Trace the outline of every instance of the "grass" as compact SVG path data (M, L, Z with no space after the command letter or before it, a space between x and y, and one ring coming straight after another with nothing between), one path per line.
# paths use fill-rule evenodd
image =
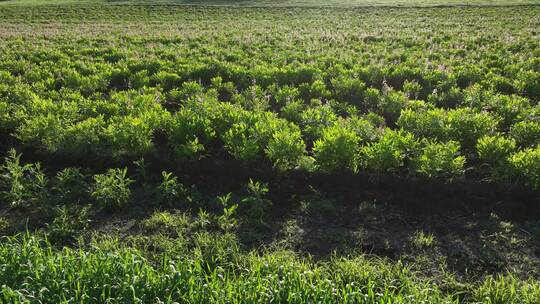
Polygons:
M120 245L115 239L95 243L88 251L65 248L59 251L39 236L20 235L2 240L0 251L1 279L0 298L7 303L19 302L23 303L37 300L47 303L93 303L97 302L122 303L126 301L134 303L171 303L179 301L185 303L264 303L305 303L309 302L328 303L384 303L388 302L411 303L425 302L434 303L454 303L461 299L470 302L501 303L536 303L540 298L540 283L532 281L521 281L509 276L490 277L479 286L461 290L454 290L454 294L444 293L435 286L419 279L401 264L392 264L380 259L368 259L362 256L343 258L335 258L323 263L302 259L289 252L277 252L260 255L254 254L242 255L234 252L228 256L218 255L206 260L201 247L195 247L192 255L180 257L163 255L157 265L146 259L141 251ZM221 246L214 243L211 247Z
M211 6L266 7L359 7L382 6L407 7L461 6L503 6L540 4L539 0L331 0L327 1L315 0L160 0L156 1L140 0L100 0L96 1L84 0L2 0L0 5L21 5L26 6L67 5L108 4L128 5L139 4L164 4L206 6Z

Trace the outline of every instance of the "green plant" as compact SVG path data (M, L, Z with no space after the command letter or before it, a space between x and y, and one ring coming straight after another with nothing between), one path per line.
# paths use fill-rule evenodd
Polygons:
M53 221L47 224L46 229L47 237L51 242L65 244L74 241L79 235L87 230L90 222L89 216L90 206L85 206L81 208L76 207L69 207L63 204L62 206L56 207Z
M176 157L182 160L194 159L206 149L205 145L208 145L214 138L216 134L212 125L212 121L202 113L198 113L194 109L187 107L182 107L174 116L169 127L169 144L173 147Z
M158 188L158 193L159 199L161 204L164 204L170 206L174 205L174 203L186 197L187 197L187 190L182 184L178 182L178 178L171 173L164 171L162 173L162 181Z
M149 169L151 164L150 163L146 163L145 159L141 157L140 159L134 161L133 164L135 165L136 171L135 175L136 179L142 181L140 182L145 183L148 181L149 175Z
M248 194L241 202L247 205L248 211L248 219L254 219L257 223L262 223L265 209L270 205L271 205L271 201L266 198L266 196L269 190L268 188L268 184L255 181L250 179L246 187Z
M302 138L300 130L297 128L288 128L286 129L278 130L272 134L272 135L265 150L266 155L273 163L275 167L284 170L295 167L298 163L299 159L304 155L306 146Z
M495 176L502 174L507 170L507 162L508 158L511 154L515 152L516 148L516 142L511 138L507 138L500 135L495 135L493 136L485 136L479 139L476 146L477 152L480 159L481 159L491 166L495 171Z
M459 154L460 146L458 142L451 141L443 143L426 141L422 143L421 153L412 160L412 166L416 172L429 177L439 177L451 179L461 176L464 172L465 157L460 155Z
M234 125L225 133L223 137L225 144L225 148L237 159L241 160L250 161L256 159L259 155L261 148L260 144L258 140L257 131L254 127L250 126L245 123L240 123Z
M524 147L533 147L540 144L540 122L536 121L529 120L525 120L517 123L511 126L509 133L511 137L515 139L519 146Z
M153 130L146 120L140 117L128 116L115 117L104 131L104 135L109 143L109 154L116 158L139 158L152 151L154 147L152 142Z
M407 96L409 98L413 99L417 99L419 96L422 90L422 86L416 81L405 80L403 86L403 90Z
M436 108L438 109L432 109L420 111L416 111L412 109L406 109L402 111L396 124L403 129L414 134L416 137L424 137L436 139L442 141L446 140L448 137L448 127L446 123L447 117L445 110Z
M508 160L513 170L513 175L515 176L525 184L537 189L540 188L540 145L535 148L529 148L525 150L510 155Z
M9 204L10 207L24 207L45 202L47 194L47 188L48 180L46 176L43 172L39 163L33 164L21 164L21 154L19 154L13 149L9 150L4 163L0 169L0 189L3 189L0 193L3 201Z
M234 217L238 208L238 204L231 202L232 193L227 193L226 195L218 196L217 199L222 208L223 213L218 218L218 224L221 229L225 231L229 231L233 229L237 226L237 221Z
M313 154L317 165L321 170L329 172L344 170L353 170L355 156L358 150L358 146L360 142L360 138L357 133L350 129L336 124L335 125L324 129L321 138L314 142L313 149Z
M447 113L447 123L449 138L460 142L463 148L467 149L475 146L478 139L484 136L493 134L497 128L498 120L486 112L477 112L469 108L459 108L454 110L449 110Z
M337 115L333 111L331 107L327 105L322 105L324 106L309 107L303 112L301 114L301 125L303 134L305 134L308 140L314 141L322 136L323 130L328 127L332 126L338 119Z
M118 169L109 169L106 173L94 175L94 185L92 189L91 195L98 204L102 207L110 209L117 209L126 205L129 201L131 194L130 186L134 181L127 177L127 168L122 169L116 168Z
M55 178L52 182L52 188L53 200L60 203L76 203L87 199L88 186L87 176L81 172L79 168L68 167L57 173Z
M410 159L416 152L418 145L413 135L412 134L401 130L395 131L387 129L379 141L367 145L360 149L359 158L359 167L378 172L389 172L398 170L405 165L406 161Z
M419 230L414 233L410 238L411 241L414 246L419 249L432 247L434 243L435 239L435 238L434 234L430 233L426 233L422 230Z

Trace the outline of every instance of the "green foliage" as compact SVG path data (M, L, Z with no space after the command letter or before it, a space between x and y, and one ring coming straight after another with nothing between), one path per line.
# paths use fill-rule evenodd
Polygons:
M513 139L504 137L500 135L495 135L491 136L486 136L479 139L475 149L477 149L479 158L491 165L495 167L502 166L506 164L508 158L511 154L515 152L516 148L516 143Z
M114 157L118 158L123 157L135 158L140 157L152 151L153 147L152 138L153 134L153 130L143 118L128 116L114 118L109 125L104 131L106 137L109 138L110 145L116 148L112 151Z
M458 109L448 111L447 122L449 138L453 140L458 141L462 144L463 148L470 148L475 146L478 139L484 136L493 134L497 128L498 120L487 113L483 112L478 113L468 108L460 108Z
M421 84L416 81L405 80L403 86L403 90L406 94L408 98L415 99L417 99L422 90L422 88Z
M75 207L68 207L65 205L61 206L56 208L54 218L51 223L47 224L46 231L48 239L49 240L54 243L58 243L63 244L74 241L79 235L87 230L90 222L89 217L90 206L85 206L81 208Z
M123 246L121 242L115 239L96 242L91 251L68 248L58 250L38 236L23 235L10 238L4 238L0 244L0 262L3 266L0 279L4 283L0 288L0 293L5 303L36 301L54 303L66 301L81 302L93 299L98 302L122 303L126 301L143 303L158 302L212 303L221 301L258 303L262 302L293 303L319 302L324 303L335 303L346 299L352 303L409 302L449 303L461 301L457 297L446 293L434 284L420 279L408 268L402 264L360 256L345 258L334 257L327 262L317 262L297 257L291 252L277 252L261 254L244 254L239 251L236 241L229 235L218 236L208 233L195 234L194 248L179 259L163 256L157 264L145 258L140 250ZM537 303L540 298L540 286L536 280L519 280L511 275L484 279L477 285L467 285L458 289L466 301L492 303Z
M233 124L231 128L223 134L222 138L226 150L237 159L247 161L252 161L259 158L263 155L264 147L267 147L267 156L272 155L273 159L271 159L274 163L279 162L283 164L294 161L300 145L298 134L292 134L288 139L275 137L280 135L277 133L286 131L294 133L296 128L285 121L268 112L244 112L241 117L239 122ZM278 145L287 146L288 151L272 151L268 150L271 141L273 146Z
M116 168L118 169L109 169L106 173L94 175L94 186L93 184L91 195L94 199L101 207L109 209L119 209L126 205L129 201L131 194L130 186L133 182L127 175L127 168L122 169Z
M171 121L169 128L169 143L174 148L175 156L181 160L192 159L196 158L201 153L205 150L205 145L208 145L215 136L215 132L213 128L212 121L207 117L191 108L185 107L176 112Z
M407 98L402 92L393 90L386 87L383 91L382 99L380 99L377 105L377 109L379 113L385 117L387 123L392 124L396 122L400 115L402 109L406 108L409 102Z
M238 223L235 217L238 208L238 204L231 202L232 197L232 193L228 192L226 195L218 196L217 199L222 208L223 213L218 217L218 224L221 229L225 231L230 231L236 227Z
M162 173L162 181L158 187L158 195L160 203L168 206L172 206L180 200L185 199L188 195L187 190L184 185L178 182L178 178L171 173L164 171Z
M74 203L83 202L88 199L88 195L87 195L89 187L87 176L81 172L81 169L69 167L58 172L52 181L52 187L51 191L53 201L61 203Z
M412 165L416 172L417 172L428 177L435 177L451 179L462 176L464 172L465 157L460 155L459 154L460 147L459 143L452 141L441 143L428 141L424 141L422 145L420 154L415 157L412 161Z
M379 141L367 145L361 148L359 155L359 167L381 173L396 171L405 166L406 162L415 154L418 148L418 144L412 134L401 130L395 131L388 128Z
M286 129L278 130L272 134L272 135L265 150L267 157L273 162L274 166L284 170L295 167L302 156L304 155L306 147L301 135L299 128L288 128Z
M333 88L335 92L334 95L337 100L344 101L357 106L361 107L364 96L364 92L366 88L365 84L361 79L348 78L342 77L344 78L336 78L331 80Z
M524 303L531 304L537 302L540 298L540 288L536 285L537 281L531 279L523 281L511 275L498 275L494 277L488 277L473 293L473 298L478 299L482 299L483 303L490 304L517 303Z
M250 179L246 187L248 195L242 199L242 203L247 209L248 219L253 220L258 223L263 223L263 218L265 211L271 204L270 200L265 197L269 191L268 184L259 182L254 180Z
M3 203L11 207L25 207L37 204L43 204L46 199L46 188L48 181L47 177L42 170L40 163L32 164L22 164L20 159L22 155L13 150L9 150L4 163L0 169L0 193Z
M301 125L303 133L309 140L314 141L322 136L323 130L327 127L332 126L338 119L337 115L333 111L330 106L324 105L325 106L308 107L305 111L301 113Z
M507 240L520 255L474 257L474 266L461 259L467 276L448 282L456 256L421 274L437 274L435 279L420 277L403 264L409 263L351 256L323 256L318 238L347 238L344 224L318 220L326 217L339 221L343 210L335 196L371 196L371 190L342 192L318 186L321 172L366 171L405 178L418 174L428 178L457 179L467 167L466 183L483 180L490 173L491 180L525 185L524 194L539 188L540 139L538 5L506 7L508 1L492 0L501 6L474 7L486 0L470 0L471 8L456 0L415 1L420 6L445 5L429 8L334 9L335 4L348 6L368 4L360 1L232 1L242 7L116 5L75 0L27 1L12 0L0 6L0 153L8 158L0 169L0 233L19 233L22 225L36 231L0 240L0 303L540 303L538 282L508 275L483 280L484 275L508 268L523 275L528 271L506 265L534 253L535 228L512 231ZM155 212L139 229L120 228L121 242L96 231L87 234L94 210L82 206L93 201L104 208L123 208L133 200L139 201L142 216L156 199L159 209L180 206L184 211ZM413 234L410 240L420 256L414 258L430 260L449 247L423 231ZM256 175L276 185L270 197L267 184L250 180L245 193L217 197L218 205L203 204L215 196L215 191L237 189L236 177L257 166ZM277 227L284 225L313 244L287 243L285 246L316 254L317 261L290 252L269 252L282 246ZM235 238L262 227L259 240L266 238L272 244L247 253ZM164 170L182 171L183 178L200 183L207 192L198 197L193 188L186 189L178 178ZM346 242L352 251L365 247L363 231L355 229L350 235L363 243ZM372 224L370 212L385 204L359 208L365 218L353 225ZM107 169L134 165L138 190L124 169ZM502 238L499 232L474 238L489 243ZM396 247L383 237L376 251L385 252ZM304 194L324 188L324 196L311 201ZM383 223L399 219L391 213L374 219ZM32 163L24 163L13 147L23 151ZM381 0L374 4L412 4ZM287 218L285 224L272 218L278 214ZM291 8L289 4L327 7ZM230 1L211 1L205 4L231 4ZM199 0L177 0L182 3L203 3ZM109 217L100 211L97 220L105 220ZM473 229L486 227L478 220ZM520 4L533 4L532 0L519 0ZM47 173L36 162L44 162ZM322 229L308 229L321 223ZM277 170L267 170L271 162Z
M313 153L317 165L322 171L331 172L347 170L353 170L355 165L354 163L355 157L359 147L360 138L352 129L350 129L337 124L324 129L321 138L314 142Z
M512 138L514 138L521 147L533 147L540 144L540 122L536 121L525 120L517 123L512 126L509 133Z
M536 189L540 188L540 145L535 148L529 148L525 150L512 154L509 158L510 165L513 170L513 174L520 179L524 181L524 183Z
M446 114L445 110L436 108L423 111L415 111L411 109L406 109L402 111L397 123L398 126L407 131L411 132L418 137L422 137L431 138L443 141L447 139L449 131L446 122Z

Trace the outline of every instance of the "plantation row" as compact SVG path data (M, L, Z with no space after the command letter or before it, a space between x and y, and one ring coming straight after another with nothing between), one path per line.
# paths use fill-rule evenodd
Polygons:
M316 90L327 90L320 80L300 87L274 86L265 91L257 84L237 93L234 84L215 77L207 90L197 82L186 82L165 92L159 89L146 88L138 91L113 92L107 99L86 98L76 91L60 90L56 98L40 97L16 78L4 72L2 84L4 101L0 102L0 125L2 134L9 134L23 145L45 155L52 155L75 161L90 158L112 160L134 160L144 156L167 156L179 162L222 155L222 150L240 161L252 162L265 158L279 169L286 170L295 168L333 172L345 170L379 172L407 172L432 177L454 178L463 175L465 167L473 166L499 180L519 180L533 187L539 187L540 153L540 122L536 120L538 106L532 106L527 99L518 96L492 95L485 97L479 86L472 86L465 91L465 100L471 100L470 106L444 110L425 102L409 99L405 93L386 87L381 90L366 87L360 79L341 80L335 93L321 98ZM493 110L489 112L479 110L489 102ZM361 100L358 104L337 100ZM303 89L307 91L308 97L301 98Z

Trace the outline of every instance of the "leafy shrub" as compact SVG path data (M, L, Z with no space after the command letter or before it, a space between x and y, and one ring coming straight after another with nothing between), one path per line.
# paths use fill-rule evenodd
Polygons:
M529 120L525 120L527 121L522 121L515 124L510 128L510 136L515 139L519 146L524 147L533 147L540 144L540 122Z
M236 159L249 161L254 159L258 157L261 149L261 145L257 140L257 131L254 127L250 126L245 123L234 124L224 135L223 138L225 143L225 147L228 152L233 155Z
M302 120L302 113L303 113L305 109L305 105L303 101L301 100L292 100L292 101L285 102L287 103L281 108L280 116L290 121L295 123L300 124Z
M222 135L225 149L237 159L241 160L250 161L254 160L262 156L265 147L267 147L274 134L279 130L293 130L287 121L276 117L275 113L265 112L244 112L241 117L239 122L233 124L231 128ZM274 156L279 157L275 150ZM277 144L275 141L273 144Z
M378 111L379 105L382 99L383 98L381 92L376 88L374 88L368 87L364 93L364 108L368 111L378 113Z
M60 145L65 135L66 121L58 115L51 113L43 115L37 115L29 118L17 128L14 135L18 139L25 145L29 147L34 147L43 152L55 153L60 149Z
M353 170L355 156L358 150L358 146L360 142L360 137L351 129L336 124L330 127L325 128L322 132L322 137L314 142L313 150L313 154L317 165L321 170L329 172L344 170Z
M61 142L60 154L71 159L81 159L106 154L106 147L104 147L105 142L104 135L106 124L102 116L92 117L71 125L66 128L62 143Z
M15 114L16 108L14 105L6 102L0 101L0 133L2 136L11 133L18 126L20 118Z
M362 142L370 142L374 141L378 139L382 136L382 129L375 126L374 127L374 123L367 119L357 116L353 116L348 119L339 121L339 123L344 125L351 129L358 135Z
M39 163L33 164L21 164L21 156L13 149L9 151L4 163L0 169L0 197L12 207L23 207L39 203L44 203L47 196L47 185L48 181L46 176L43 172Z
M527 185L532 187L538 189L540 188L540 145L535 148L529 148L511 155L509 158L509 162L513 170L513 174Z
M390 124L394 124L397 120L400 114L402 109L406 108L409 101L405 95L401 92L386 88L383 92L383 97L380 101L378 105L378 111L381 115L385 117L386 121Z
M295 100L299 100L300 94L298 88L289 86L287 85L280 87L274 84L268 88L273 100L276 107L280 108L291 102Z
M520 96L514 95L509 96L507 95L497 95L489 100L489 107L501 118L500 127L504 130L508 130L509 127L517 122L521 121L527 117L531 110L529 100Z
M516 81L516 86L518 90L530 98L537 101L540 97L540 72L534 71L522 71L518 73Z
M322 80L315 80L312 84L304 83L298 86L300 97L304 99L307 102L313 99L329 100L332 95L331 92L328 90L325 84Z
M241 105L244 109L254 111L264 111L269 109L270 103L270 97L259 85L253 85L248 88L239 94L235 94L231 99L232 102Z
M122 207L127 204L130 198L131 192L129 187L134 181L127 177L127 168L122 169L116 168L118 169L109 169L106 173L94 175L94 184L91 195L100 206L109 209L117 209Z
M183 82L180 88L173 89L169 92L167 97L169 104L173 105L177 107L184 102L193 98L199 97L204 95L204 90L203 86L199 83L194 81Z
M334 124L338 120L338 116L334 113L331 107L327 105L312 107L307 108L301 115L301 124L303 132L309 140L313 141L320 137L324 129Z
M175 202L186 197L187 195L187 190L184 185L179 182L177 177L172 175L173 174L168 172L164 171L162 173L162 181L158 187L158 195L160 203L169 206L173 206Z
M296 166L300 158L304 155L306 147L301 135L299 128L291 128L293 127L275 131L271 137L265 150L266 155L273 163L276 168L287 169Z
M87 176L83 174L79 168L74 168L70 167L58 172L52 182L52 188L53 200L59 203L76 203L87 198L88 185Z
M130 75L129 78L129 87L136 89L138 89L149 85L150 83L150 78L147 70L142 70L137 72Z
M415 111L411 109L406 109L402 111L397 123L398 126L407 131L412 133L416 136L436 139L442 141L448 137L448 130L446 124L446 112L442 109L431 109L423 111Z
M151 82L160 86L166 91L169 91L176 87L180 86L181 82L181 80L180 76L174 73L172 73L164 71L159 71L159 72L155 74L150 78Z
M113 119L104 131L104 134L108 140L109 153L107 153L117 159L126 157L132 159L140 157L153 150L153 144L152 140L153 136L153 129L141 118L130 116L121 116Z
M54 218L52 222L47 224L47 230L46 232L49 240L55 243L65 244L65 243L73 241L82 233L87 230L90 222L89 216L90 206L85 206L81 208L75 206L70 208L65 205L56 208Z
M479 139L476 147L478 154L479 158L491 165L495 167L501 166L505 164L508 158L516 149L516 143L513 139L504 137L500 135L495 135L491 136L485 136Z
M414 99L418 98L422 90L422 86L416 81L405 80L403 86L403 90L408 98Z
M340 78L335 78L331 80L334 90L334 96L337 100L346 102L357 106L361 106L364 96L364 92L366 88L365 84L362 80L354 78L342 77Z
M190 108L184 107L174 115L169 127L169 135L168 139L169 143L173 148L176 156L180 159L193 159L203 151L205 150L205 145L209 144L214 139L215 135L212 122L204 113L198 113Z
M219 203L223 209L223 213L218 218L218 223L219 227L225 231L229 231L235 228L238 223L235 217L238 207L238 203L232 203L231 199L232 197L232 193L227 193L226 195L218 196L217 199Z
M271 201L266 198L266 196L269 190L268 184L259 182L254 180L250 179L246 187L248 194L245 198L241 199L243 204L247 205L248 215L248 219L252 219L258 222L258 223L262 223L264 214L266 208L271 205Z
M458 142L451 141L443 143L428 141L424 141L421 150L420 154L415 157L412 162L412 166L416 172L417 172L428 177L438 177L451 179L462 175L466 157L459 155L460 146Z
M478 139L484 136L492 134L497 130L498 120L486 112L477 112L469 108L460 108L456 109L450 110L447 113L447 123L449 138L453 140L461 142L463 148L471 148L475 146Z
M417 148L417 143L413 135L410 133L400 130L395 131L388 128L380 140L374 143L369 144L361 148L359 156L360 158L359 162L360 167L379 172L384 172L395 171L404 166L406 161L412 157L416 152Z

